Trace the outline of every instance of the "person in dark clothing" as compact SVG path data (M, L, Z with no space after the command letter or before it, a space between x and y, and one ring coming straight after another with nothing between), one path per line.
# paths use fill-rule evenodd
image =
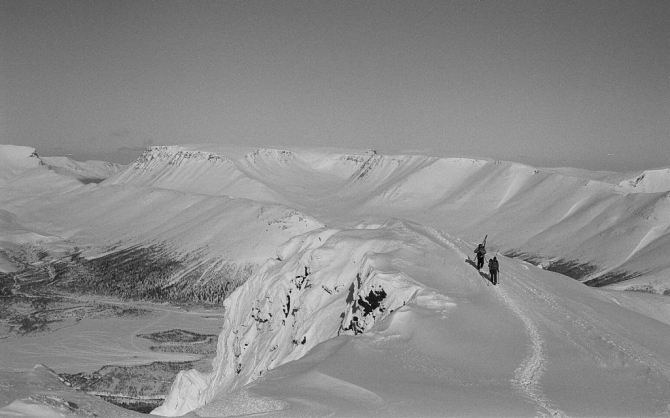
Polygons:
M491 282L495 285L499 284L498 283L499 264L497 258L494 256L493 258L489 260L489 264L488 265L490 274Z
M476 253L477 263L477 269L480 270L484 265L486 250L484 245L483 244L479 244L477 248L473 251Z

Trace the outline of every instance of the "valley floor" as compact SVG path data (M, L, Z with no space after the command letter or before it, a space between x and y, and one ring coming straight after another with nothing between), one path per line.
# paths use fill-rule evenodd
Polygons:
M5 409L15 400L35 398L39 392L25 386L36 373L42 376L39 380L50 394L56 388L65 394L64 399L86 392L95 394L114 403L134 406L138 402L146 405L145 412L155 408L164 397L178 371L185 368L195 368L205 371L211 370L211 360L216 352L216 342L224 310L193 307L189 309L168 305L89 296L69 296L42 293L38 295L21 294L2 298L0 322L0 393L0 416L14 416ZM185 330L191 338L200 337L197 342L183 343L184 333L170 330ZM96 407L111 408L101 401ZM47 370L36 365L44 365L53 371ZM67 387L78 388L79 392Z

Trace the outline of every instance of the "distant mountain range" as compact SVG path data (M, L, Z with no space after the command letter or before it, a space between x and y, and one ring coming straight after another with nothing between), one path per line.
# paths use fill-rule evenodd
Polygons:
M13 254L31 249L50 255L41 262L63 286L73 283L124 296L163 300L224 303L229 314L223 327L214 371L207 376L193 370L180 374L166 403L157 412L168 415L181 414L200 407L221 408L220 395L234 393L278 367L331 353L323 344L345 344L342 338L397 329L402 336L424 311L446 319L454 309L475 325L486 308L471 312L466 303L478 305L486 283L468 262L475 244L487 236L487 256L502 259L503 286L507 270L514 287L497 291L497 301L508 308L520 327L507 330L526 334L531 352L515 373L511 388L546 413L562 412L556 401L548 401L539 383L546 367L548 330L576 332L575 344L592 349L587 330L566 325L571 315L585 319L589 308L569 305L577 298L607 299L592 318L596 335L616 335L622 341L637 341L635 337L609 329L605 317L628 302L604 298L600 291L581 285L670 295L670 168L630 173L596 172L567 168L538 168L512 162L465 158L445 158L417 155L383 155L371 150L311 149L248 149L204 145L151 147L127 167L92 161L82 163L59 157L40 158L33 148L2 145L0 149L0 266L5 273L20 269ZM669 358L623 342L618 347L638 354L637 361L670 378ZM537 312L545 302L566 322L551 328ZM667 326L661 314L659 325L644 325L639 332L655 333ZM643 304L629 302L631 311L653 316ZM371 394L354 413L376 408ZM572 276L568 282L536 267ZM255 400L245 413L264 411ZM264 410L286 408L285 398ZM338 395L350 399L344 383Z

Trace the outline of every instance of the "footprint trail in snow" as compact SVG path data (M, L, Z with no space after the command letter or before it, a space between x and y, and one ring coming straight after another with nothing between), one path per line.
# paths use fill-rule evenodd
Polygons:
M512 385L520 392L539 406L549 412L550 416L562 417L566 415L560 410L552 406L541 390L540 380L545 370L545 356L543 347L544 343L541 334L529 316L525 314L508 290L499 286L495 288L498 294L504 302L521 320L531 341L527 356L516 370Z
M538 329L528 315L524 313L517 301L508 290L500 286L494 286L497 295L503 302L523 323L530 342L528 353L515 372L514 377L511 381L512 386L543 410L547 412L548 416L565 417L564 412L552 406L541 390L540 381L545 370L544 341ZM431 228L430 233L436 238L457 253L464 260L470 258L452 242L444 238L439 231ZM512 279L517 283L519 279L513 276L508 276L508 280ZM547 414L541 412L540 416L546 416Z

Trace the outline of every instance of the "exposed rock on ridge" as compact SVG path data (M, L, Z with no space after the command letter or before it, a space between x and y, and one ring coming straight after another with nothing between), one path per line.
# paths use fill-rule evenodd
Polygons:
M347 230L324 228L292 239L280 249L276 260L268 261L242 286L224 302L228 314L221 333L213 372L206 376L194 370L183 372L177 377L167 400L155 413L162 415L181 415L258 378L266 371L303 356L317 344L342 334L357 334L365 332L395 310L415 300L417 294L428 294L432 292L412 279L402 268L402 252L407 245L406 236L417 236L402 222L392 221L378 228Z

